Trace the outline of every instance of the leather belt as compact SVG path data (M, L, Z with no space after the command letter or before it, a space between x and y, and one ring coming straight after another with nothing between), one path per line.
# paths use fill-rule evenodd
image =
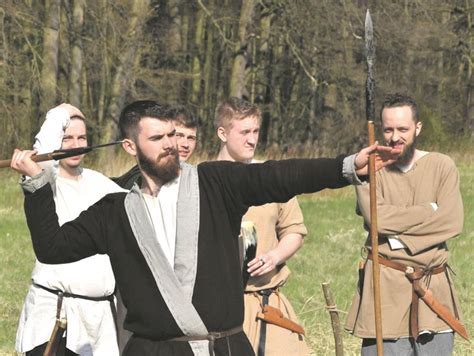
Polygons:
M97 297L93 297L75 294L74 293L64 292L60 290L56 289L49 288L39 284L32 281L32 285L36 287L44 290L56 295L60 295L60 293L63 297L67 297L83 299L93 301L113 301L114 299L114 295L113 293L107 296Z
M446 264L442 265L438 267L434 268L425 269L421 267L414 267L405 265L401 263L396 262L379 255L379 262L383 265L400 271L405 273L407 269L407 267L410 267L414 269L419 269L424 273L419 277L421 278L428 275L438 274L446 271ZM372 261L372 254L370 251L367 258Z
M462 336L468 338L464 328L457 319L459 319L456 311L456 317L452 316L450 312L439 304L431 295L429 296L430 300L426 300L427 288L423 287L420 280L424 277L442 273L447 273L447 266L446 264L433 268L428 268L408 266L383 257L379 255L379 263L387 267L403 272L408 279L412 284L412 300L410 310L410 336L416 340L419 336L418 319L418 309L420 296L433 312L437 314L442 319L451 327ZM372 254L370 251L367 258L372 261ZM437 304L434 308L433 304Z
M267 322L263 320L261 320L260 331L260 336L258 348L257 356L264 356L265 354L266 336L267 326ZM269 298L271 294L276 290L273 289L264 289L256 292L262 296L262 309L269 304Z
M198 341L209 340L209 352L211 356L214 355L214 346L215 340L228 337L239 333L244 331L243 330L242 326L238 326L225 331L215 332L210 332L206 335L190 336L183 336L165 340L166 341L180 341L185 342L194 341Z

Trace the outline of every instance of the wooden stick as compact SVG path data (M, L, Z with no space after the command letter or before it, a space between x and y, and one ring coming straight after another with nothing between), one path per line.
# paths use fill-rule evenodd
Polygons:
M53 151L48 153L34 155L30 158L35 162L39 162L51 160L57 160L77 156L85 154L99 148L106 147L119 144L124 141L116 141L114 142L106 143L93 146L81 147L72 148L68 149L61 149ZM0 168L5 168L10 167L11 163L11 158L6 160L0 160Z
M377 216L376 189L375 160L375 153L372 153L369 158L369 172L370 194L370 231L372 254L373 258L372 262L373 270L372 272L373 276L374 304L376 338L377 348L377 356L383 356L383 343L381 305L380 282L380 268L378 252L378 239ZM368 121L368 125L369 145L373 145L375 142L375 138L374 121Z
M322 287L326 303L330 316L331 320L331 324L335 340L335 344L336 356L344 356L343 343L343 339L341 333L341 328L339 318L339 316L330 287L330 282L326 282L322 283Z
M35 162L40 162L44 161L53 160L54 158L54 153L52 153L54 152L36 155L35 155L30 158ZM8 160L0 160L0 168L5 168L10 167L11 161L11 159L6 159Z

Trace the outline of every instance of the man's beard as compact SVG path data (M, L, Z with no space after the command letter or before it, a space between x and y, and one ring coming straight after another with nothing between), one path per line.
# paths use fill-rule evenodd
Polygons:
M401 166L405 166L409 164L413 158L414 157L417 141L417 137L418 136L414 135L413 140L411 144L405 146L405 149L402 154L398 157L397 161L397 165Z
M155 161L151 158L145 156L138 146L137 147L137 156L140 168L147 174L152 177L158 179L163 185L173 180L178 177L180 168L178 151L174 148L168 151L161 153ZM160 163L161 160L170 155L172 155L172 159L165 162L167 163Z

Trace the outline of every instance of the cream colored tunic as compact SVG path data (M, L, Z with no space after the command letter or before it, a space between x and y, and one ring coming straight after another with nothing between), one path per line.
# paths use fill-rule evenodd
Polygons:
M255 222L258 238L257 247L257 256L275 248L281 238L290 233L296 233L305 236L307 231L303 223L303 215L295 197L285 204L273 203L257 207L251 207L245 215L243 220ZM244 330L249 338L253 348L257 353L260 336L260 321L255 318L260 309L261 296L256 296L251 292L264 289L281 287L289 277L290 270L284 263L271 272L259 277L251 277L248 282L244 298L245 308ZM303 338L297 334L277 326L267 324L267 329L265 351L265 355L309 355L309 350ZM298 323L295 313L289 302L282 293L273 293L269 300L269 305L280 308L284 316Z
M61 317L67 318L67 349L83 356L112 356L119 355L114 318L109 301L93 301L77 298L65 297L62 304ZM37 260L31 277L34 282L49 288L92 297L101 297L113 294L115 287L115 280L108 255L95 255L72 263L51 265L41 263ZM58 161L41 162L44 169L50 170L53 178L52 185L59 225L62 225L74 219L83 211L109 193L124 191L112 181L98 172L84 168L76 181L58 176ZM31 350L49 340L56 320L57 296L31 284L21 313L16 338L16 350L23 353ZM36 136L34 148L40 153L50 152L60 148L65 130L70 120L68 111L60 106L49 111L39 133Z
M410 170L404 173L394 166L377 172L377 212L379 239L379 253L387 258L406 265L428 267L436 267L448 262L449 251L445 242L461 233L463 224L463 208L459 185L459 175L454 163L448 156L432 152L417 160ZM412 286L402 272L381 265L381 297L383 338L388 339L395 339L409 336L409 312L411 301ZM367 260L364 276L360 282L347 319L346 328L356 336L363 338L375 338L372 275L372 262ZM432 275L430 281L425 280L434 297L455 315L460 313L459 305L453 285L446 273ZM419 307L419 330L439 332L450 328L420 300ZM368 185L356 187L359 211L364 218L366 230L370 223L370 206ZM404 244L406 248L392 250L387 240L388 237L395 237ZM437 210L433 209L431 202L439 205ZM366 242L366 246L371 246L370 237Z

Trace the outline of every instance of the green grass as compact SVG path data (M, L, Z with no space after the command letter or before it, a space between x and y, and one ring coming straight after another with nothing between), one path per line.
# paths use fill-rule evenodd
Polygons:
M345 313L349 308L355 288L357 275L357 264L360 258L360 248L365 240L365 233L362 228L361 219L354 214L354 197L352 187L336 191L325 191L318 194L301 197L300 201L309 232L303 248L291 260L289 265L293 273L283 291L291 301L307 331L309 342L316 355L334 355L334 344L329 316L326 310L321 286L322 282L330 282L332 291L341 314L341 322L345 322ZM15 355L14 344L17 323L20 311L30 280L30 275L34 262L34 257L22 208L23 198L17 183L18 177L9 170L0 170L0 207L0 355ZM463 158L460 166L462 190L465 214L464 234L449 242L451 253L451 264L456 273L455 283L462 305L464 317L469 334L474 335L474 316L472 290L472 285L474 226L474 161ZM344 333L344 346L346 355L358 355L360 341L356 338ZM456 337L455 355L469 355L474 354L473 346ZM125 170L112 167L108 172L114 174Z

